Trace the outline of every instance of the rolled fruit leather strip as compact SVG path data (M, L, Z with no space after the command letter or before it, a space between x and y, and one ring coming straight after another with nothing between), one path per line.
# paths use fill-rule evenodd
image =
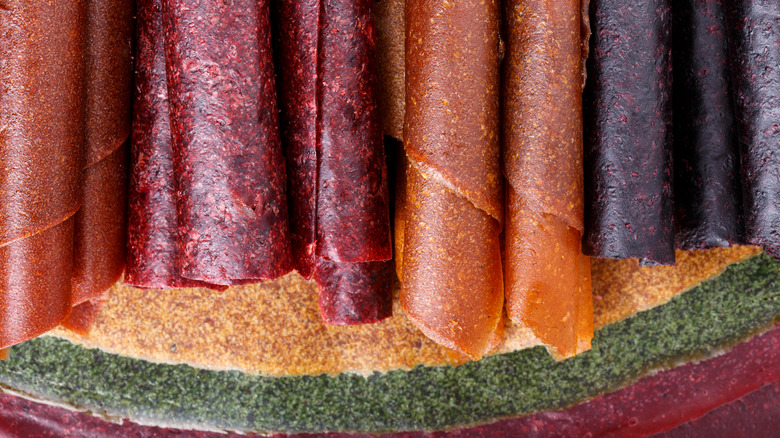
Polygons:
M503 305L503 280L499 239L503 218L502 176L499 167L499 7L496 1L459 0L443 3L431 0L407 0L406 5L406 100L404 138L408 163L407 168L401 304L409 319L430 338L460 354L476 359L485 354L500 327Z
M176 176L181 275L190 279L224 285L276 278L292 270L286 196L286 172L280 142L272 57L268 1L238 0L231 2L205 2L193 0L164 0L162 5L168 87L171 112L174 172Z
M287 163L288 197L293 266L303 278L310 279L316 265L317 163L316 143L317 139L317 95L318 77L317 73L318 57L320 0L284 0L271 3L276 29L274 40L279 80L277 86L279 94L281 135Z
M82 207L76 215L75 234L75 262L73 284L73 305L77 306L104 293L119 279L125 266L128 153L127 140L131 131L132 87L133 75L131 55L134 6L133 0L88 0L86 82L86 156ZM70 318L63 323L66 327L74 326ZM80 317L78 327L83 328L85 319ZM100 303L96 302L87 306L92 309ZM96 312L80 312L91 314Z
M747 243L761 246L776 259L780 259L780 2L773 0L736 0L726 3L726 25L729 43L730 71L732 80L739 147L741 155L741 171L743 191L743 210Z
M673 2L673 62L674 84L673 100L674 106L674 163L675 235L677 248L688 250L727 246L741 242L743 233L741 191L739 172L739 161L728 69L728 49L726 37L723 0L681 0Z
M674 240L672 195L671 20L671 0L591 0L590 9L592 31L590 56L588 60L587 83L584 95L585 167L585 234L583 246L585 254L603 258L639 258L641 265L674 264Z
M291 211L299 216L290 220L300 242L296 263L302 275L312 274L318 285L321 315L326 323L340 325L370 323L389 317L392 311L392 272L387 175L377 101L378 86L374 56L375 38L369 0L355 2L330 1L284 2L279 7L280 87L284 142L290 167Z
M506 57L503 68L503 154L507 185L507 215L505 229L505 294L507 314L514 322L530 328L557 358L566 358L589 349L593 333L592 301L589 259L582 254L581 241L584 225L584 209L582 129L582 91L583 87L581 25L582 7L579 0L563 0L552 2L537 0L513 0L505 4Z
M124 282L135 287L152 288L207 287L218 289L226 288L182 277L179 272L180 249L178 243L175 184L168 93L165 66L164 39L162 24L161 0L140 0L137 5L137 34L134 107L132 129L130 182L127 239L127 264Z
M79 0L52 2L32 2L12 0L3 2L0 12L0 58L4 60L0 74L0 208L0 350L42 334L59 324L70 312L72 294L71 284L73 267L74 215L80 206L82 157L84 138L84 36L86 17L86 2Z

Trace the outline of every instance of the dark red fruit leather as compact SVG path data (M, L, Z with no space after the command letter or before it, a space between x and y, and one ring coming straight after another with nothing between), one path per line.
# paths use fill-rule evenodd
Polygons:
M162 25L161 0L139 0L137 7L137 36L134 115L132 135L127 254L126 283L137 287L152 288L201 287L217 287L182 277L178 271L180 253L177 223L175 189L168 95L165 67L164 40Z
M673 264L675 260L672 200L672 135L671 0L593 0L590 5L592 33L589 59L587 63L587 83L584 95L585 182L586 204L583 250L587 255L608 258L638 258L643 265Z
M317 90L318 84L317 75L320 5L320 0L281 0L272 4L276 20L275 46L279 79L278 83L282 140L287 162L288 199L293 262L296 270L305 278L311 278L315 263L317 196L317 154L316 150L317 132Z
M268 1L236 0L229 2L210 2L194 0L170 0L162 3L166 66L171 113L174 173L176 178L181 275L191 279L224 285L279 277L292 269L287 209L285 164L280 144L271 47Z
M742 209L739 170L739 154L736 141L733 109L729 83L727 46L723 0L680 0L672 3L673 20L674 126L674 183L676 243L679 248L689 250L731 245L742 241Z
M293 252L296 268L306 279L313 275L318 284L322 318L326 323L343 325L375 322L390 316L392 311L392 272L387 173L378 104L378 84L375 61L375 33L370 1L290 1L282 1L276 11L279 20L276 41L278 50L283 137L288 162Z
M387 174L378 102L378 83L375 56L376 38L370 0L322 0L320 27L319 58L319 106L318 135L317 254L328 260L346 262L363 262L389 260L392 256L390 234Z
M745 217L746 239L748 243L763 246L775 259L780 259L780 3L776 0L731 0L726 3L726 24L730 49L730 71L733 83L733 90L739 146L741 154L741 167L744 201L743 210Z
M3 1L0 10L0 158L0 318L0 350L50 330L67 316L71 306L74 240L74 215L81 204L81 173L83 166L85 83L84 59L87 4L82 0L35 2L24 0Z

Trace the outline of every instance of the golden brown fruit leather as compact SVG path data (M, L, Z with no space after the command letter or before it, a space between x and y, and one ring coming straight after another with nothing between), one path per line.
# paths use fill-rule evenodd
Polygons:
M132 64L131 57L134 5L133 0L88 0L86 76L86 137L82 207L76 215L73 290L73 305L77 306L86 301L98 297L120 277L125 265L125 252L128 156L126 141L131 130ZM76 321L70 318L62 324L69 328Z
M406 5L406 107L404 133L407 169L401 303L406 314L428 337L460 354L477 360L486 353L502 319L503 291L499 237L503 219L502 179L499 167L499 54L499 7L497 1L457 0L450 2L427 0L407 0Z
M503 161L507 182L507 200L505 289L508 315L514 322L529 327L540 340L545 343L555 357L566 358L589 349L592 336L592 302L589 261L581 252L584 211L582 124L582 59L583 55L582 6L579 0L512 0L505 3L505 28L507 56L503 66Z
M61 322L69 314L72 297L71 282L73 267L74 215L81 202L81 177L84 137L84 53L86 14L86 1L31 2L26 0L7 0L0 9L0 147L0 313L0 350L46 332Z

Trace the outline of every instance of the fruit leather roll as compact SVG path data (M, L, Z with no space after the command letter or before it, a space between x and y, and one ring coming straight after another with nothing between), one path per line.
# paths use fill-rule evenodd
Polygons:
M86 140L82 206L76 216L75 227L75 267L73 283L73 303L77 305L100 295L118 280L124 268L125 262L127 186L127 164L128 152L126 144L130 131L131 121L132 70L131 51L133 28L134 2L130 0L88 0L86 79Z
M285 0L274 4L273 12L277 28L275 34L276 53L279 79L278 84L282 141L285 152L287 167L289 210L293 261L295 269L305 278L311 278L316 262L315 249L316 245L317 183L317 96L318 78L317 74L319 34L320 0Z
M430 338L462 355L477 359L485 354L502 318L503 298L503 280L499 239L503 218L503 181L499 167L499 7L497 1L458 0L443 3L430 0L408 0L406 4L406 106L404 136L407 159L407 168L401 304L408 317Z
M378 103L378 84L375 59L375 33L370 1L323 0L280 3L278 40L280 67L280 88L283 134L289 167L291 225L294 240L296 269L307 278L313 276L318 285L321 315L325 323L343 325L375 322L391 315L393 278L392 251L390 234L387 174Z
M569 357L588 349L593 335L592 302L589 259L582 254L581 241L584 225L584 209L582 129L583 45L581 38L581 0L562 0L555 2L536 0L513 0L505 4L506 57L503 68L503 160L507 181L507 213L505 229L505 297L508 316L515 322L528 327L558 358Z
M74 232L74 215L81 203L81 177L84 136L84 67L83 63L86 5L84 1L34 2L13 0L4 2L0 12L0 57L3 66L0 72L0 213L0 349L36 336L56 326L67 316L71 306Z
M140 0L137 5L137 44L135 60L135 90L132 133L127 244L127 264L124 282L133 286L147 288L216 287L182 277L179 270L180 248L178 244L178 236L172 143L162 23L161 0Z
M590 16L593 33L587 71L588 79L584 95L585 167L585 232L583 247L586 254L606 258L639 258L641 265L674 264L673 195L672 191L671 22L671 0L593 0L590 5Z
M224 285L279 277L292 269L285 186L286 182L285 164L280 144L274 73L272 61L268 1L238 0L230 2L207 2L192 0L167 0L162 3L167 75L171 114L174 172L176 179L181 275L191 279Z
M741 242L741 190L739 174L739 155L736 142L733 109L729 87L728 60L723 1L719 0L681 0L673 3L673 61L674 83L673 101L674 107L674 164L675 234L677 247L687 250L726 246Z
M743 189L743 210L747 243L763 246L767 252L776 258L780 258L780 3L775 0L736 0L727 3L726 22L730 51L730 71L732 79L739 148L741 155L741 170Z

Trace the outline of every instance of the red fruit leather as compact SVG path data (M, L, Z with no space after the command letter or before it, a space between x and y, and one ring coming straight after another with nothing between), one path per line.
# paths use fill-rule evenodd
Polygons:
M161 0L139 0L137 7L137 38L134 113L132 136L127 249L127 266L124 282L133 286L151 288L208 287L220 289L225 288L182 277L179 272L180 247L177 243L178 237L171 133L162 23Z
M392 311L392 272L387 173L378 106L378 83L375 59L375 33L370 1L329 0L325 1L284 1L278 9L280 27L277 39L280 64L280 89L284 143L289 164L290 208L296 269L306 278L313 276L318 283L321 315L327 324L357 324L373 322L389 317Z
M230 2L209 2L194 0L170 0L162 3L167 78L171 112L174 172L176 179L181 275L194 280L227 285L242 282L276 278L292 270L287 210L285 165L280 144L271 47L268 1L238 0Z
M56 326L68 315L72 300L71 281L73 266L74 216L81 203L81 175L84 138L84 54L86 7L85 1L31 2L24 0L4 1L0 14L0 57L4 66L0 71L0 210L0 310L0 349L34 337Z

